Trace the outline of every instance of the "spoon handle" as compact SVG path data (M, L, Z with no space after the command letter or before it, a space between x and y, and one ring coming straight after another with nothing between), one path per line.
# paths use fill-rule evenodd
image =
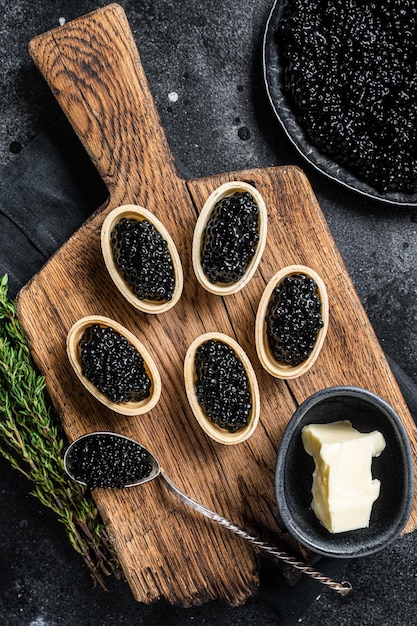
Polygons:
M311 567L306 563L298 560L287 553L251 534L242 528L196 501L179 489L161 470L159 475L168 490L184 503L213 521L223 526L237 535L255 545L260 550L266 553L276 559L283 561L288 564L331 588L344 597L352 590L351 584L347 581L337 582Z

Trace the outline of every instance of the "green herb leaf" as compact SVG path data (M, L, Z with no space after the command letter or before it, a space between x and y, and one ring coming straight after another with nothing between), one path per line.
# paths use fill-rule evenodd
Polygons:
M46 391L44 378L38 374L31 358L30 350L17 318L15 304L8 299L8 274L0 277L0 453L19 471L33 483L32 494L44 505L52 509L63 524L71 544L82 556L90 569L94 580L105 588L104 577L112 573L118 577L122 576L120 565L90 492L80 486L67 477L63 464L63 452L68 444L61 424L53 408Z

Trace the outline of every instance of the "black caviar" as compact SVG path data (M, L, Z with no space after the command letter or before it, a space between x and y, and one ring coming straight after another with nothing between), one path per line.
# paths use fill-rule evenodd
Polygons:
M174 292L175 284L175 277L173 264L167 242L156 228L147 219L139 220L122 218L116 225L111 234L111 242L115 263L137 297L142 300L167 301L171 300Z
M368 0L287 0L277 32L284 92L301 127L313 145L381 193L392 191L413 193L417 187L417 0L386 0L382 3Z
M110 327L102 327L98 324L93 324L84 331L79 343L82 373L95 387L111 401L117 403L132 401L140 401L150 396L151 381L145 369L143 358L133 345L123 336Z
M151 474L152 466L147 450L134 441L117 436L110 433L98 433L91 436L82 437L71 447L66 460L68 470L73 478L86 484L89 489L94 489L98 487L107 488L123 488L146 478Z
M249 191L235 193L220 199L213 208L203 234L201 252L201 265L204 272L211 283L230 283L237 282L245 273L247 268L255 253L259 239L259 208Z
M268 305L266 320L266 330L268 342L275 359L279 362L294 366L298 365L308 358L314 347L319 329L323 327L323 322L321 314L321 303L316 282L304 274L293 274L285 277L275 288Z
M211 421L218 426L233 433L246 426L252 409L251 396L247 375L242 363L231 347L218 340L208 340L199 346L195 355L195 370L196 376L195 389L198 401Z

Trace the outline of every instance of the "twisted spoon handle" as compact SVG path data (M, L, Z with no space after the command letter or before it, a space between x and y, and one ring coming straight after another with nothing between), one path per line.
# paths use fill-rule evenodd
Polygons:
M339 583L304 563L255 536L220 515L194 500L179 489L161 470L160 477L168 490L184 503L213 521L218 523L242 538L250 542L264 552L276 559L283 561L307 575L317 580L321 583L331 588L344 597L350 592L352 588L350 583L346 581Z

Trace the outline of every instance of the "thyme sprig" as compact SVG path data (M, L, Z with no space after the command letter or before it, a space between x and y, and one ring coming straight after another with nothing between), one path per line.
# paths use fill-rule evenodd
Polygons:
M15 303L8 298L8 275L0 277L0 453L33 484L32 493L42 504L53 510L64 527L71 544L82 556L92 573L94 581L106 588L104 577L112 573L121 578L120 565L90 492L68 478L64 472L63 455L67 442L60 422L52 407L45 386L45 379L36 371L25 336L17 318Z

